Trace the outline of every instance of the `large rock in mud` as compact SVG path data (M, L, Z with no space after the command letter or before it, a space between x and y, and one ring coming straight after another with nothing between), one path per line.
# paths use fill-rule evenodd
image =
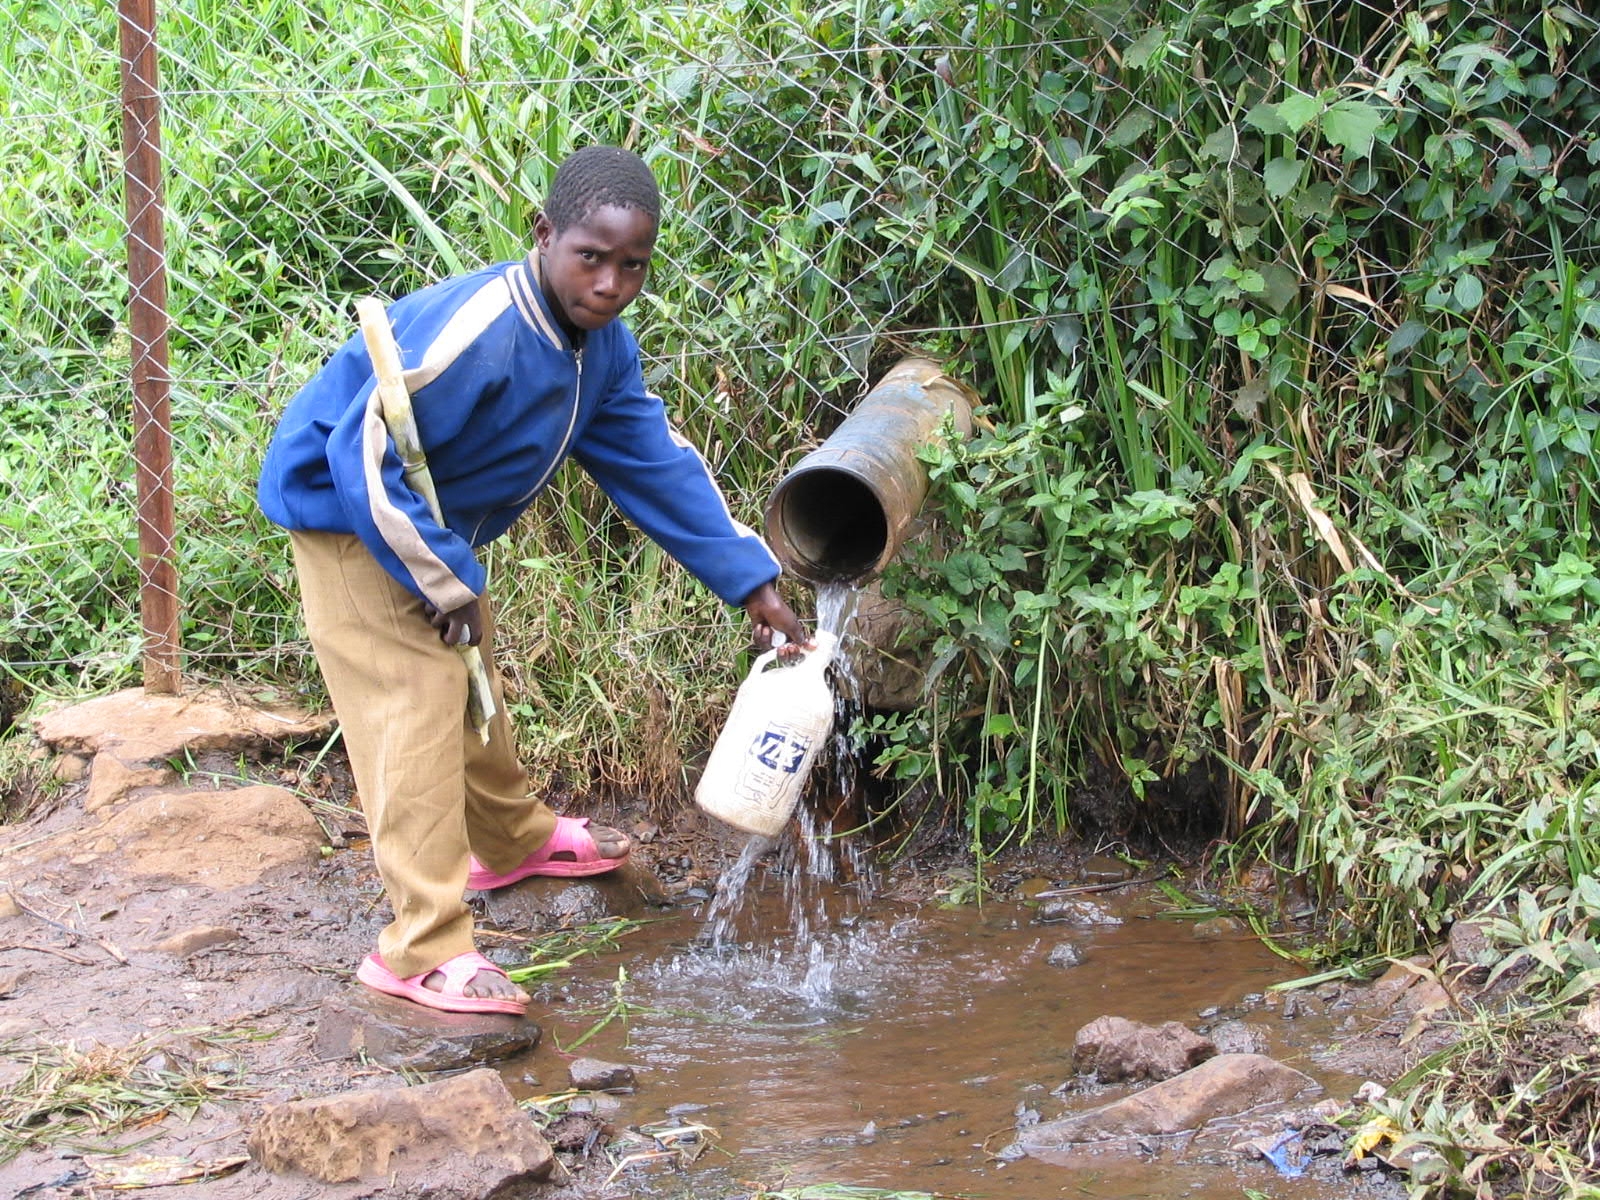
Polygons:
M254 883L277 868L310 866L318 860L323 834L315 818L291 792L275 786L260 785L225 791L203 790L160 792L127 802L104 821L33 841L14 861L21 866L34 866L63 883L75 873L100 879L165 880L202 884L219 891Z
M1320 1087L1311 1077L1259 1054L1218 1055L1191 1070L1129 1096L1091 1110L1022 1130L1015 1145L1036 1158L1082 1143L1124 1137L1170 1134L1195 1129L1208 1122L1234 1116L1264 1105L1285 1103Z
M435 1200L478 1200L520 1194L523 1187L549 1178L555 1163L552 1149L530 1116L519 1109L498 1074L483 1068L439 1082L411 1087L349 1093L269 1107L248 1138L251 1158L272 1172L303 1175L327 1184L383 1179L399 1193L425 1195Z
M1216 1054L1218 1049L1213 1042L1177 1022L1167 1022L1160 1026L1152 1026L1113 1016L1101 1016L1080 1029L1074 1040L1073 1065L1078 1072L1093 1073L1101 1082L1165 1080L1188 1070Z
M52 711L31 722L36 736L55 750L87 757L108 751L126 765L159 764L183 754L216 751L234 753L290 741L304 741L328 736L335 720L332 713L312 715L293 708L239 702L223 693L200 691L178 696L147 694L141 689L130 689Z
M670 903L659 881L649 869L630 858L616 869L598 875L576 878L531 877L507 887L478 893L488 920L498 927L533 934L579 926L613 917L643 917L651 907Z
M363 1057L387 1066L427 1072L451 1070L498 1061L533 1050L541 1039L541 1027L530 1019L499 1014L462 1014L437 1011L355 986L325 999L321 1005L313 1047L320 1058Z

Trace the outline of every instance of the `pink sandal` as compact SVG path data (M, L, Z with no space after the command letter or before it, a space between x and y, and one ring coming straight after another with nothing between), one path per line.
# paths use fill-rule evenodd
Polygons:
M479 890L490 890L503 887L532 876L579 877L599 874L616 868L626 860L628 853L615 858L602 857L593 836L587 831L589 818L557 817L556 829L547 843L509 872L502 874L490 870L474 857L469 862L468 888Z
M479 972L486 971L505 976L504 970L474 950L454 957L435 968L404 979L395 975L376 953L367 956L357 970L357 979L368 987L385 994L405 999L436 1010L457 1013L499 1013L525 1015L528 1002L504 998L467 996L464 988ZM422 980L437 970L444 978L444 985L439 991L425 987Z

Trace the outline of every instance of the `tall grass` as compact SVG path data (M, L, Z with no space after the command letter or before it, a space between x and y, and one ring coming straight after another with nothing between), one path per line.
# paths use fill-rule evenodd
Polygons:
M943 357L992 401L988 432L934 464L940 510L967 535L961 555L918 566L900 586L950 630L936 651L939 746L918 745L901 769L926 770L941 753L977 844L1078 821L1122 833L1165 821L1276 838L1286 810L1268 794L1301 794L1322 760L1321 723L1376 702L1357 664L1373 665L1368 614L1497 604L1482 579L1511 586L1588 546L1596 334L1594 24L1575 12L1462 4L1417 21L1375 7L1143 3L1113 25L1086 6L933 4L878 13L850 3L700 8L338 5L185 1L163 12L186 637L194 672L259 676L311 690L282 543L247 503L255 456L284 400L349 329L354 294L398 294L468 265L521 253L552 164L577 143L622 140L647 155L670 198L660 264L636 315L652 382L718 465L735 507L752 518L773 482L889 360L908 349ZM2 353L12 436L3 452L9 529L5 659L35 687L105 686L133 666L132 578L127 483L111 29L93 5L5 6L8 192L0 228L13 340ZM695 748L714 725L741 639L737 620L628 534L575 474L493 555L505 646L529 740L579 778L679 793ZM1521 521L1515 553L1501 546L1500 521ZM918 715L885 730L915 744Z

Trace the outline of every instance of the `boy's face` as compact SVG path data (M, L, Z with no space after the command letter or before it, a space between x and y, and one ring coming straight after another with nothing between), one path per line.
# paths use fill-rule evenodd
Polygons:
M608 205L596 209L586 218L558 234L544 213L536 218L534 230L541 263L544 295L559 319L572 330L595 331L619 315L637 296L646 278L657 232L656 220L640 210Z

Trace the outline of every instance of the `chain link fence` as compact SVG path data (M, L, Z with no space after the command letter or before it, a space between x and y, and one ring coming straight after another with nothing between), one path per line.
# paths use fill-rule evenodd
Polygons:
M332 0L169 0L159 13L180 599L189 672L295 678L303 652L282 537L253 511L254 469L277 412L327 352L352 333L351 300L369 292L389 297L477 264L521 255L554 164L592 141L630 145L654 166L668 207L652 281L632 314L651 382L720 472L736 511L754 523L772 485L896 356L915 351L947 359L1011 420L1034 418L1050 399L1102 413L1134 487L1157 487L1187 465L1186 437L1240 445L1268 430L1327 463L1336 437L1405 446L1510 434L1537 442L1552 473L1586 449L1596 372L1596 23L1574 6L1283 2L990 5L918 0L881 5L743 0L688 5L494 0L350 5ZM66 0L7 0L0 77L0 303L3 307L0 628L8 673L46 687L124 679L139 657L116 15L105 5ZM605 547L602 579L639 570L640 554L582 482L566 477L504 559L559 585L574 561ZM733 628L716 606L690 599L671 611L598 610L593 639L627 640L617 621L656 621L702 654L706 628ZM1565 408L1497 422L1509 378L1568 377Z

